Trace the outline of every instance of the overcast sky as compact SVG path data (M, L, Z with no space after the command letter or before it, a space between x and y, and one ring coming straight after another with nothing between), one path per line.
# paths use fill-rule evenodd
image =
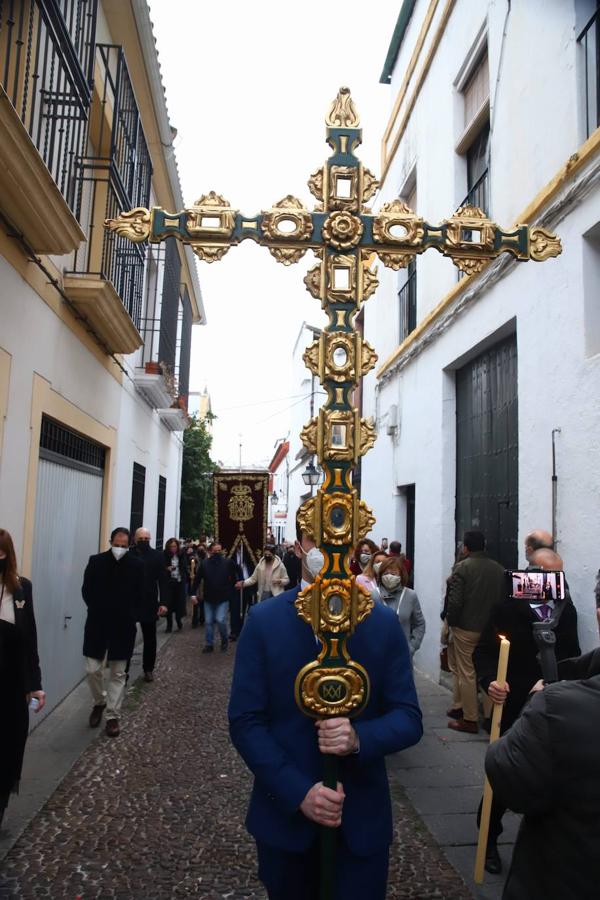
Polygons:
M184 198L187 204L213 189L246 215L254 215L291 192L312 209L314 201L305 182L330 153L325 141L324 117L341 84L349 86L361 118L364 142L360 152L363 162L378 176L380 142L391 100L390 88L378 82L400 6L395 0L347 0L343 4L329 0L306 0L295 4L274 0L218 0L149 0L171 121L178 131L175 144ZM315 260L311 252L289 269L276 261L266 249L248 241L232 249L220 262L198 265L208 325L194 328L190 390L208 389L215 414L213 456L227 465L238 465L241 433L243 464L267 464L277 439L289 431L289 406L298 399L299 386L291 384L291 352L303 320L320 326L323 322L320 304L307 293L301 279Z

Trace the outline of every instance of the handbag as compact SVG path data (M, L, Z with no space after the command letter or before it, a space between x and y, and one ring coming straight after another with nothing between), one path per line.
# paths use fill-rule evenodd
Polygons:
M450 672L450 669L448 661L448 648L443 646L440 650L440 665L441 671Z

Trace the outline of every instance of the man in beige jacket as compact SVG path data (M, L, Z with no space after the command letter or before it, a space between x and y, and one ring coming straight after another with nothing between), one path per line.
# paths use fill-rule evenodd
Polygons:
M281 560L275 554L275 545L267 544L264 549L264 553L254 571L247 579L238 581L234 587L238 590L245 587L256 585L258 602L280 594L284 591L289 582L289 578L286 569Z

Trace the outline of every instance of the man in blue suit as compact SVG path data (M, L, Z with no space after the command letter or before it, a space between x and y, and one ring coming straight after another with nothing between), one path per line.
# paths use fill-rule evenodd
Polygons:
M385 900L389 850L393 835L391 805L384 756L416 744L422 735L421 715L415 691L408 645L395 613L378 603L348 641L350 656L368 670L372 691L366 708L356 719L333 718L315 722L301 713L294 700L294 680L302 667L317 657L317 643L312 629L299 617L294 603L300 589L312 581L323 565L323 555L303 532L297 547L302 556L302 584L255 607L247 621L238 644L229 708L231 739L255 777L246 823L257 844L258 872L271 900L315 900L319 893L319 825L337 829L336 883L339 900ZM336 791L322 785L323 752L340 756L340 780Z

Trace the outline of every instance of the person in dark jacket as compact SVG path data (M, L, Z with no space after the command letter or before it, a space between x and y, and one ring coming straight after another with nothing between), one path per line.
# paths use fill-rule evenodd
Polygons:
M472 658L473 652L479 641L481 633L489 618L491 610L502 598L505 590L505 569L485 554L485 538L481 531L466 531L463 540L463 557L454 567L447 586L446 620L451 630L454 666L456 670L457 690L454 695L460 695L460 708L451 707L448 711L449 718L448 727L454 730L470 733L478 733L477 680Z
M188 560L185 551L181 549L180 542L175 538L171 538L165 543L164 562L166 568L168 581L166 625L165 633L170 633L172 629L173 615L175 618L178 630L182 630L182 619L186 614L187 587L188 575Z
M221 651L225 652L228 647L228 635L226 618L230 600L233 594L236 577L236 568L232 559L223 556L221 543L214 542L208 547L209 556L202 564L197 575L192 602L197 602L197 594L201 582L203 583L205 622L205 645L202 652L207 654L214 651L214 627L215 621L219 629L221 640Z
M523 815L503 895L505 900L596 900L600 894L600 665L600 649L559 665L559 677L583 680L563 681L543 687L539 681L534 693L519 718L505 735L489 747L486 757L486 772L495 794L503 805Z
M156 626L158 616L164 615L167 611L167 600L169 589L169 582L164 563L164 554L150 546L151 534L149 530L142 528L138 528L135 533L135 542L130 552L142 562L144 569L144 589L142 606L136 613L136 619L140 623L143 639L143 669L145 682L150 682L154 680L153 672L155 664L157 647ZM127 669L129 672L129 659Z
M505 733L517 720L533 686L542 676L537 647L533 635L532 624L539 619L526 599L507 596L493 609L488 623L484 629L473 656L479 684L494 703L503 703L501 734ZM565 598L563 609L555 629L556 642L555 647L556 657L558 661L581 655L577 631L577 612L571 600ZM494 796L492 807L485 867L493 875L501 871L501 862L497 847L497 839L502 832L502 817L506 808L499 796ZM510 642L506 688L502 688L496 680L500 641L499 635L505 636ZM550 550L543 550L544 554L552 554L556 559L556 568L561 569L562 561Z
M11 793L18 790L29 726L28 703L35 697L37 713L43 708L45 701L38 655L36 626L33 606L31 581L18 575L15 549L10 533L4 529L0 529L0 721L2 725L2 737L0 741L0 827Z
M140 560L129 552L130 531L120 526L111 533L111 548L106 552L91 556L85 571L82 592L87 611L84 635L83 654L86 658L87 677L94 703L89 719L90 728L98 727L106 707L106 734L112 738L120 734L119 718L125 687L127 662L132 654L135 641L137 613L144 605L144 568ZM104 662L108 661L109 675L105 690L103 676Z
M300 585L256 606L243 628L237 649L229 707L229 720L232 742L255 777L245 826L256 840L259 876L271 900L310 900L318 896L319 826L334 830L336 841L336 896L349 900L383 900L386 895L389 850L393 835L392 811L384 756L416 744L422 736L422 724L405 636L395 614L378 602L349 640L348 652L368 670L371 688L369 702L357 718L335 717L315 722L300 712L294 700L294 684L299 670L316 659L317 649L312 628L299 617L295 607ZM323 566L323 555L305 533L300 532L298 549L303 553L303 584L312 582ZM339 782L336 790L323 786L323 754L335 754L339 765Z
M283 556L283 563L286 569L289 579L288 589L294 587L300 583L301 577L301 562L294 551L293 545L288 545Z

